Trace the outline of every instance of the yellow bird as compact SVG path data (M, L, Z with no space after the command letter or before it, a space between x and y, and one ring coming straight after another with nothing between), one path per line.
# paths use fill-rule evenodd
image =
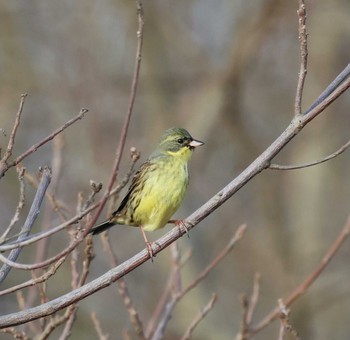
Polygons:
M117 224L140 227L149 253L151 258L153 257L152 249L144 231L153 231L164 227L169 221L171 217L178 209L184 198L189 181L189 176L187 164L195 148L204 144L203 142L193 139L187 130L180 128L172 128L165 131L158 146L146 161L141 166L133 178L128 191L117 210L113 212L110 218L104 222L92 228L90 232L94 235L100 233Z

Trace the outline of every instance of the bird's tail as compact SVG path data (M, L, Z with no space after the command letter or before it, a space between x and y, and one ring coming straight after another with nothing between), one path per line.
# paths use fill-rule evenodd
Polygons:
M114 225L116 224L109 221L111 220L106 220L108 221L105 221L100 224L95 226L91 229L89 233L91 233L93 235L99 234L103 232L108 229Z

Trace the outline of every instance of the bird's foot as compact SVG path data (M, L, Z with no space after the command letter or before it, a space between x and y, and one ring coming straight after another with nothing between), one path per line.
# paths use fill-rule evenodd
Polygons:
M183 220L169 220L169 223L171 223L175 224L176 228L177 226L179 231L180 237L182 234L182 228L184 229L188 237L189 237L189 231L185 224Z
M147 250L152 262L153 262L153 257L154 259L155 255L153 252L152 246L152 242L149 242L145 233L144 228L145 227L141 226L141 230L146 246Z
M147 241L145 242L147 250L152 262L153 262L153 258L155 257L155 253L154 255L152 247L152 242Z

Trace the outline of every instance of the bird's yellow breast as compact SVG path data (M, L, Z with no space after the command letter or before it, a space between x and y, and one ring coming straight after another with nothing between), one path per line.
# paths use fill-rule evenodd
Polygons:
M144 229L148 231L156 230L165 226L171 217L179 207L184 197L188 184L188 177L187 162L188 158L172 156L168 156L163 159L157 161L157 167L149 174L145 180L140 201L137 207L134 211L133 218L138 225L143 225Z

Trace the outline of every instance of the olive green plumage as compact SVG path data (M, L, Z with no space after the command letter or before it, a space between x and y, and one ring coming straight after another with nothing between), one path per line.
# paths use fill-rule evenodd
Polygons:
M183 128L172 128L165 131L158 146L149 157L145 163L143 163L133 178L128 191L121 203L119 207L108 220L92 228L91 233L96 234L102 232L116 224L123 224L133 226L139 226L148 231L152 231L164 227L183 201L189 181L189 177L187 164L195 147L202 145L204 143L193 139L189 133Z

